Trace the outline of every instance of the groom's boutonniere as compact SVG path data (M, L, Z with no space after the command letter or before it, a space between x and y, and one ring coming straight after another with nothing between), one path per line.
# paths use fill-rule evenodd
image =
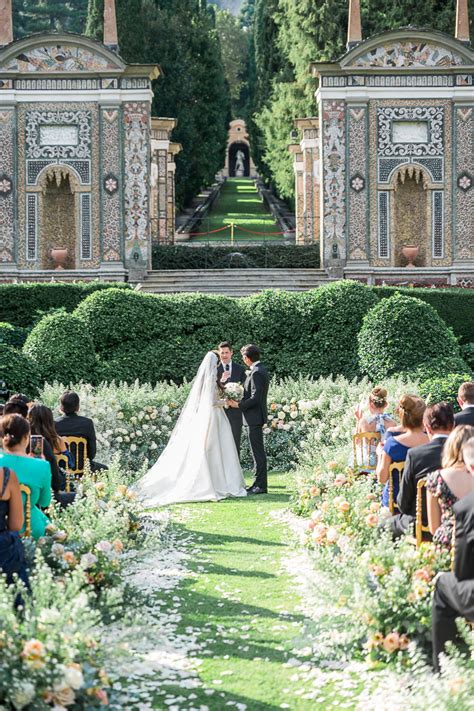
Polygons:
M252 372L250 369L245 371L246 376L250 376Z

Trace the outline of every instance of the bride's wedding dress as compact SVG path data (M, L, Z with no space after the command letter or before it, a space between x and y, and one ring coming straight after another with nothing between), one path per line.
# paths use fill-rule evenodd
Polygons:
M185 405L166 447L158 460L137 485L138 494L146 507L182 502L216 501L224 498L246 496L245 484L230 424L218 398L217 383L217 356L210 351L202 361Z

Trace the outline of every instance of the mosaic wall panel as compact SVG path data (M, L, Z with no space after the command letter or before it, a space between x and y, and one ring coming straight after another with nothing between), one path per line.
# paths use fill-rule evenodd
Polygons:
M455 180L456 184L455 191L455 259L474 259L474 107L472 106L455 107L454 117L455 123L456 157Z
M102 205L102 247L103 261L121 261L121 222L122 210L120 185L121 177L121 149L120 120L121 114L119 108L103 108L101 112L101 130L102 136L101 159Z
M345 167L346 149L345 118L346 106L344 101L322 101L322 136L323 158L323 184L324 194L323 198L324 210L323 226L324 246L324 260L326 264L332 258L346 259L346 222Z
M148 265L149 211L148 193L149 175L150 117L150 105L146 102L136 102L124 104L125 143L124 150L124 173L125 177L124 196L125 228L125 255L127 264L143 268Z
M97 54L84 47L53 44L55 45L38 47L20 53L5 64L4 69L14 71L25 72L58 71L62 72L71 71L98 71L118 68L118 63L113 63L105 57Z
M26 203L27 207L26 221L27 223L27 260L36 260L38 255L38 195L34 193L27 195Z
M448 48L420 41L400 41L384 45L380 45L356 58L353 65L363 67L411 67L420 66L437 67L458 66L465 63L462 57Z
M381 256L386 253L383 244L381 251L379 187L386 183L383 189L392 192L394 176L398 173L397 166L411 163L424 168L427 182L442 191L443 209L442 228L438 219L435 223L433 216L433 197L429 195L429 218L428 222L430 233L426 239L426 266L444 266L452 264L452 125L450 100L434 100L373 100L369 102L369 155L370 259L372 266L387 266L393 256L394 245L391 243L386 259ZM391 137L391 119L403 121L427 121L429 140L421 146L411 142L395 144ZM386 229L391 242L393 230L394 201L391 201L389 224ZM438 246L442 238L443 250L441 257L439 250L433 254L435 224Z
M348 259L353 260L368 260L367 252L368 218L367 163L367 145L368 111L366 106L354 106L348 108L348 193Z
M81 234L76 235L77 268L91 269L100 267L100 215L99 154L100 146L99 123L99 110L97 105L93 103L72 104L68 103L29 104L25 103L18 110L18 125L17 129L18 145L18 239L17 247L18 265L25 269L40 269L39 261L27 258L28 233L27 210L27 196L33 192L39 195L38 215L41 216L41 194L39 185L28 185L27 177L31 177L29 164L29 160L36 160L35 155L38 148L49 147L54 155L48 162L60 163L64 165L70 164L77 169L81 167L75 163L89 162L89 177L91 189L91 236L92 250L90 259L81 259ZM59 125L77 126L79 139L76 152L67 151L64 158L55 154L55 149L62 146L40 145L46 141L41 139L41 126ZM66 124L60 122L58 118L76 116L78 123L74 124L72 120ZM32 122L32 116L38 117L38 125L34 128ZM39 219L38 226L38 240L41 240L41 223ZM42 152L37 159L42 160ZM49 124L49 116L53 120ZM55 116L59 121L54 121ZM87 177L87 172L82 175ZM90 187L85 189L90 192Z
M15 146L15 113L13 109L1 109L0 114L0 263L13 262L15 258L14 240L15 218L15 187L14 182L15 164L14 160Z
M443 201L444 195L443 191L432 191L432 253L434 258L442 258L444 254L444 206Z
M167 241L172 242L174 241L175 224L175 174L174 170L168 170L168 188L167 192L168 196L167 215Z

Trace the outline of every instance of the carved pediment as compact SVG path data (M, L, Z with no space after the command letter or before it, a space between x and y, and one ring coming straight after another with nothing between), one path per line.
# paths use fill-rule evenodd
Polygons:
M401 69L405 68L430 67L452 67L470 65L474 65L474 53L455 39L441 33L417 31L408 29L389 32L370 39L358 45L344 56L341 61L341 66L347 67Z
M99 43L84 37L68 35L45 35L29 37L14 43L5 48L0 54L0 70L30 74L35 73L78 72L122 71L125 66L121 59Z

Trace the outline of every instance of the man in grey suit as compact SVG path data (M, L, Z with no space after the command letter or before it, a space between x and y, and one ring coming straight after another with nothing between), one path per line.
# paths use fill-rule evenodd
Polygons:
M241 349L242 358L249 370L244 385L244 395L241 402L229 401L230 407L241 410L244 420L248 428L250 445L254 462L254 472L255 478L253 484L246 489L249 494L267 494L267 460L264 443L263 428L268 418L267 401L270 379L268 371L260 360L260 352L257 346L253 344L249 344Z
M228 341L224 341L219 344L218 349L220 361L217 372L218 376L218 382L221 387L228 383L239 383L244 386L246 378L245 369L243 366L233 362L233 351L231 345ZM229 421L239 457L240 455L241 438L243 423L242 413L240 409L232 408L226 408L225 411Z

